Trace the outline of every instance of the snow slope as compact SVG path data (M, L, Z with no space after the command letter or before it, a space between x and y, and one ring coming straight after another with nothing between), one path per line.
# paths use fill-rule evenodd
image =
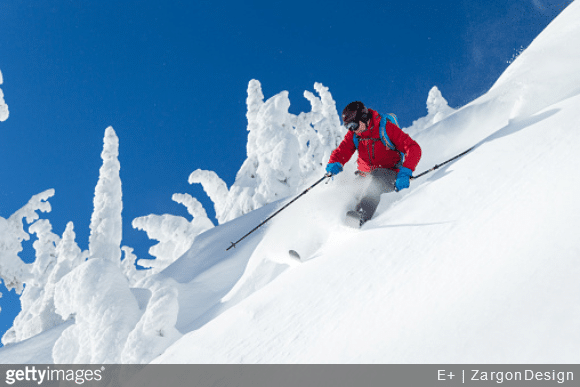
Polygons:
M189 251L163 271L133 289L141 308L171 332L164 336L174 343L159 356L162 347L125 352L123 362L189 363L580 363L580 282L580 245L576 234L580 227L580 204L576 198L579 190L580 144L580 1L573 2L514 62L486 94L457 111L446 111L446 119L428 117L407 130L421 145L424 154L416 172L423 171L475 145L474 149L462 158L412 183L410 190L384 195L375 217L359 231L342 226L342 217L360 188L354 182L352 161L334 180L319 185L261 229L229 251L225 249L290 199L275 202L198 235ZM51 349L60 334L57 328L29 340L0 349L0 362L51 363L54 357ZM296 248L305 259L303 264L290 259L286 251Z
M245 276L252 286L265 285L253 293L245 285L241 302L178 341L155 361L165 363L328 363L438 363L442 362L461 363L574 363L580 360L577 349L580 342L579 266L580 246L576 235L580 225L580 206L575 198L580 184L573 177L579 163L575 148L580 145L580 139L572 125L580 125L576 108L580 102L580 95L554 105L527 120L517 121L496 132L470 154L451 166L420 183L390 206L383 205L376 218L358 232L336 226L313 259L284 271L271 262L285 255L277 245L290 242L263 239L251 256ZM268 234L290 227L316 227L295 219L289 223L279 222L269 227ZM293 240L299 251L302 242Z
M580 3L574 2L514 62L488 93L433 126L414 135L423 148L424 158L416 171L421 171L474 145L478 146L460 160L414 183L411 189L383 199L375 218L358 232L342 227L338 219L348 204L347 194L350 177L345 173L330 184L316 188L272 222L251 253L244 274L216 308L238 302L183 337L154 362L163 363L375 363L488 363L521 362L572 363L580 361L580 334L577 327L580 322L580 246L576 234L580 228L579 179L580 114ZM285 255L289 246L315 255L303 264L294 265ZM245 221L248 231L254 223Z

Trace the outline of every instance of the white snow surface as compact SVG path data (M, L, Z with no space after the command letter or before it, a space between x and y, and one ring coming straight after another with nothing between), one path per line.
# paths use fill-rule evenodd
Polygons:
M213 172L196 170L191 182L205 182L204 188L215 197L221 225L212 228L205 220L201 228L207 230L194 237L188 225L168 217L193 242L183 255L158 272L137 281L107 259L91 259L77 266L54 286L56 310L65 321L72 313L75 318L27 340L0 348L0 363L98 362L153 363L580 363L580 2L571 3L510 66L486 95L454 111L435 88L428 97L428 116L405 129L423 148L423 157L415 173L421 172L475 145L476 148L458 160L412 182L411 188L395 194L384 194L375 217L357 231L343 225L344 212L353 205L358 188L354 183L353 161L345 166L345 172L317 186L257 231L227 252L229 246L322 176L324 160L307 167L304 152L288 127L300 127L288 117L284 93L264 102L258 83L250 82L248 160L240 171L240 180L229 190ZM284 130L286 149L302 149L289 165L282 165L276 154L257 156L252 147L262 143L261 134ZM251 185L243 170L253 170L255 179L278 179L276 185ZM329 93L322 89L326 103L313 97L313 110L334 106ZM326 113L328 132L335 136L337 119ZM173 254L183 248L183 243L160 248ZM301 253L302 263L288 258L288 249ZM319 144L318 158L335 144ZM164 220L161 217L149 221L151 227ZM8 227L8 222L0 217L0 227ZM202 218L206 215L197 209L194 213ZM287 121L271 119L283 115Z

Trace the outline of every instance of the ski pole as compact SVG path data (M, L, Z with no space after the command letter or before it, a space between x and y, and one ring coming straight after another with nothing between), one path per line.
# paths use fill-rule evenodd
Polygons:
M304 195L317 185L327 178L331 176L331 174L327 174L311 186L305 190L291 201L285 205L265 220L245 235L236 242L231 242L231 245L225 250L227 251L231 249L236 247L236 245L248 236L257 230L275 216L285 209L291 204Z
M464 155L469 152L476 147L474 146L465 151L442 163L436 165L432 168L419 174L419 175L413 176L409 179L416 179L435 170L448 163Z

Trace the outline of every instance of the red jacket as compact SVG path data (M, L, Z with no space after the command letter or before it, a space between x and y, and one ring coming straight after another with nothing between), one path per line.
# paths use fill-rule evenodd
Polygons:
M367 130L361 133L359 137L358 156L357 162L359 170L363 172L369 172L377 168L383 168L392 169L398 171L398 164L401 158L401 154L395 150L391 150L380 141L379 125L382 117L375 111L369 108L372 117L369 122ZM414 171L421 157L421 148L412 138L391 122L387 122L386 127L386 131L387 135L397 150L404 154L404 160L402 166ZM345 136L342 142L332 153L329 160L329 163L339 162L343 165L347 163L357 149L353 140L354 132L349 131ZM375 138L377 141L370 140Z

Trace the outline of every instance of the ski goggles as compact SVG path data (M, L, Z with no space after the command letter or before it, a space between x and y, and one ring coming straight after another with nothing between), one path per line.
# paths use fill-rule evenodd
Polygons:
M345 126L347 130L352 131L356 131L359 127L359 123L357 122L348 122L350 123L345 123L344 127Z
M357 116L357 111L344 111L342 115L342 119L344 123L344 125L348 130L353 131L357 130L359 125L358 123Z

